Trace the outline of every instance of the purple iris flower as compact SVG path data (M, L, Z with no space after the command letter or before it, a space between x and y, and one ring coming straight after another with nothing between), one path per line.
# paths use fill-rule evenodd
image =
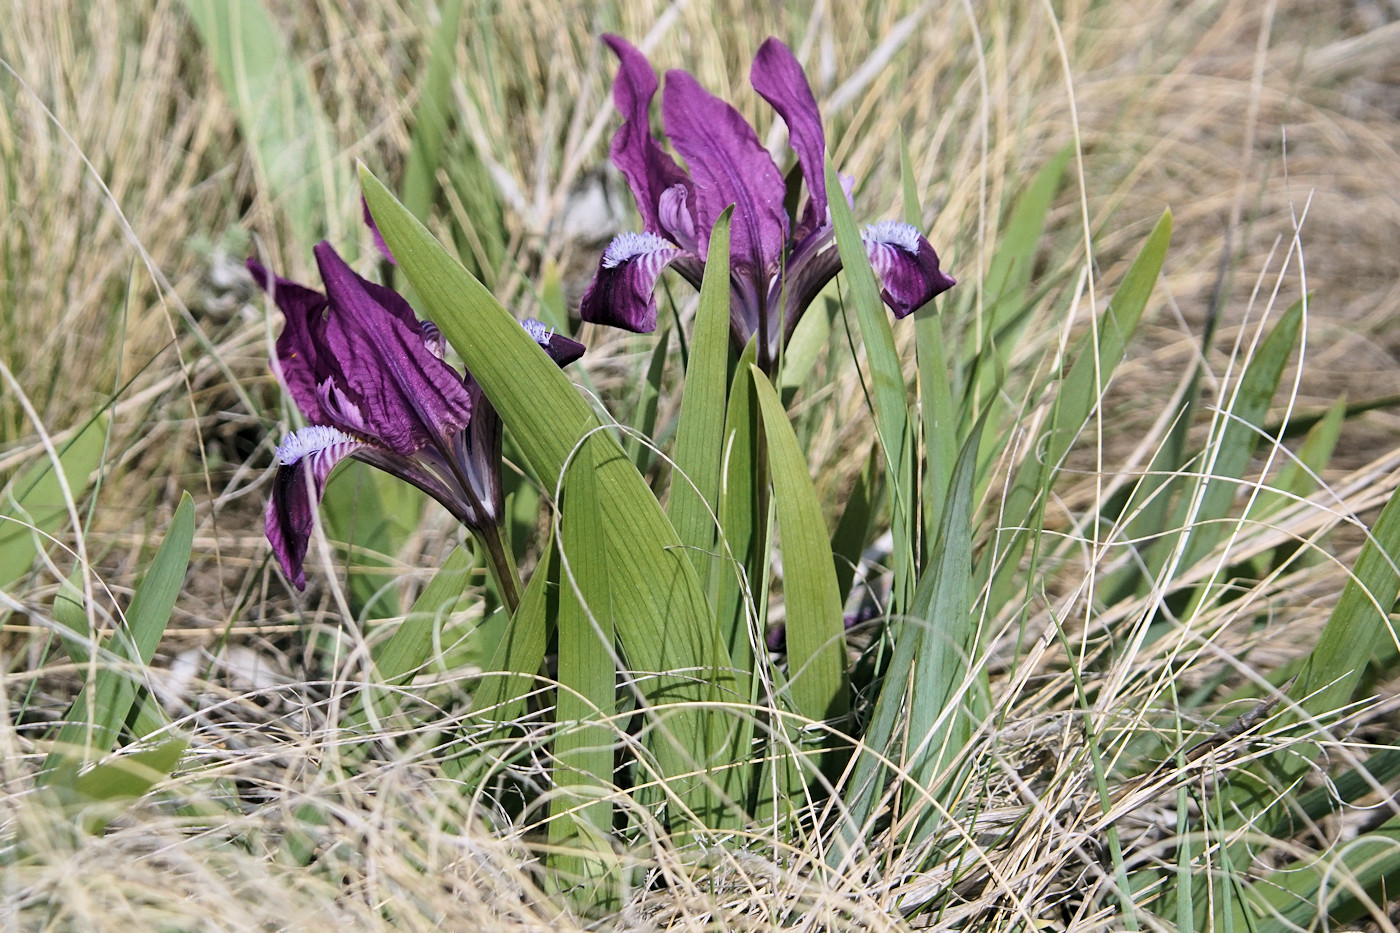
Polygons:
M265 524L267 536L286 575L300 590L305 587L304 561L313 527L313 513L332 470L344 457L354 457L393 474L429 494L472 531L494 533L503 511L500 466L502 423L478 383L443 360L444 341L436 325L418 320L407 301L391 289L357 276L326 241L314 249L326 295L273 275L253 259L246 264L261 288L271 292L287 323L275 346L286 388L309 424L286 437L276 451L279 461ZM546 329L537 321L525 320L522 325L558 365L564 365L582 356L583 345Z
M829 211L824 165L825 137L820 115L802 68L788 47L773 37L765 41L754 58L750 82L784 120L808 194L804 211L789 217L785 179L751 127L733 107L704 90L690 73L674 70L667 73L662 105L666 134L690 170L685 172L650 134L649 109L659 81L644 54L623 39L609 34L603 39L620 59L613 99L624 120L611 143L611 159L630 183L645 229L620 235L610 243L580 307L582 319L644 333L655 329L657 309L652 292L662 270L670 265L698 289L702 280L710 230L726 206L736 205L731 226L731 337L739 348L757 333L759 363L769 369L808 305L841 268ZM898 317L904 317L956 282L940 270L936 251L914 226L885 220L864 229L863 240L882 285L882 298Z

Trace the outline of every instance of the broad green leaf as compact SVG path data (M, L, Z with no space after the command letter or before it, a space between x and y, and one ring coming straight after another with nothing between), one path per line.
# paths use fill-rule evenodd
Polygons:
M751 340L741 355L730 386L726 415L719 491L721 531L720 552L725 561L720 574L717 603L722 638L736 667L746 672L753 669L753 656L747 612L751 603L757 603L766 592L767 562L762 546L766 536L767 514L755 487L760 482L756 457L760 443L758 406L749 369L756 359L756 342ZM748 581L748 594L742 584Z
M99 665L95 679L86 684L71 707L43 769L49 772L64 756L88 761L111 750L135 700L144 669L149 665L182 588L191 553L194 529L194 504L187 492L177 509L167 534L157 551L125 614L125 624L119 629L109 648L114 663Z
M72 759L64 759L57 769L47 775L47 784L54 791L66 814L77 818L86 832L93 835L99 834L128 808L124 805L142 797L157 783L168 777L181 758L189 743L184 738L169 738L153 746L125 753L80 772L78 762Z
M558 635L558 691L554 759L554 783L558 793L550 800L550 844L575 846L587 827L597 836L606 837L612 830L612 805L605 796L613 791L616 697L616 675L613 650L614 634L608 548L596 544L605 534L595 478L594 448L603 447L601 435L588 439L567 471L563 508ZM582 877L589 873L590 857L565 851L553 859L554 867L565 875Z
M786 616L786 642L789 665L788 689L797 713L816 722L838 720L848 712L850 700L842 610L831 549L819 499L802 452L777 393L756 365L751 369L762 416L781 538Z
M703 700L733 700L747 695L747 684L738 683L691 562L648 486L610 435L599 433L600 445L612 448L616 455L596 457L596 482L612 582L613 609L621 647L631 669L642 677L648 702L654 705ZM597 418L566 377L503 307L418 223L366 169L361 172L364 189L379 228L433 318L481 385L521 450L527 466L547 489L557 489L565 463L583 436L601 428ZM725 724L717 714L689 706L666 712L664 727L650 730L664 774L702 773L728 753Z
M237 116L239 128L252 155L259 184L271 197L292 228L294 242L308 246L328 235L340 242L340 227L333 209L349 185L331 127L315 95L308 69L292 58L284 40L285 30L275 22L261 0L185 0L185 4Z
M1154 228L1096 326L1079 341L1071 368L1059 386L1049 431L1028 448L1033 452L1022 461L1000 510L1015 527L1002 534L997 546L985 549L977 574L978 581L992 579L988 605L994 611L1006 604L1016 590L1024 585L1017 577L1022 553L1039 531L1047 498L1064 460L1106 390L1137 327L1160 272L1170 240L1172 226L1171 211L1166 211Z
M50 539L65 523L69 514L61 482L50 458L34 464L13 478L0 493L0 589L7 588L29 570L35 557L50 547ZM73 497L79 497L86 489L89 478L100 465L106 439L108 419L105 414L92 419L82 430L57 452L64 479Z
M706 262L689 363L685 377L676 442L668 515L701 580L708 580L714 547L723 439L730 320L729 225L733 210L730 205L716 222L709 238L710 259Z
M913 470L908 443L910 437L906 386L886 307L880 297L880 291L863 242L845 198L836 197L829 200L833 226L848 289L847 304L855 310L869 368L869 390L877 436L885 457L889 491L895 584L893 606L901 612L914 585L913 549L914 527L912 510ZM837 173L828 160L826 168L827 190L837 192L842 190Z

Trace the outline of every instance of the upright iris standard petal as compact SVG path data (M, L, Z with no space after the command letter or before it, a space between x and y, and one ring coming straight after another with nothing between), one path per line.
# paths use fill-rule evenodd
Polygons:
M415 317L408 311L412 324L405 322L395 307L380 304L328 244L322 243L315 250L331 306L336 309L327 322L325 337L327 354L338 363L338 387L353 399L363 416L365 432L394 452L409 454L466 426L471 416L470 400L456 371L429 351Z
M698 288L703 280L709 232L722 211L731 205L731 340L740 349L757 334L765 335L756 352L759 365L770 372L805 310L842 266L831 220L825 174L825 133L815 99L801 66L789 48L773 37L762 43L751 68L750 81L784 121L809 195L800 218L789 215L788 190L781 173L751 127L733 107L705 91L691 75L680 70L667 73L662 105L665 127L673 147L684 159L688 175L663 151L649 133L649 106L657 87L656 73L641 53L617 36L604 37L620 61L613 95L625 122L613 139L613 160L630 182L646 232L621 235L611 243L579 308L583 319L644 333L655 328L657 310L651 294L662 269L669 265ZM901 318L953 284L927 240L911 226L880 224L868 230L865 244L884 285L883 299ZM849 201L853 179L841 175L843 192Z
M605 251L597 274L583 297L579 315L586 321L613 326L639 333L651 332L656 327L657 309L653 292L661 271L671 262L685 254L657 235L646 233L624 233L614 239Z
M710 229L723 211L732 203L735 207L731 228L731 264L765 280L778 269L788 240L789 224L784 205L785 185L779 170L751 127L733 107L706 91L688 72L675 70L668 73L662 101L666 130L673 145L685 159L695 183L698 227L702 259Z
M247 266L255 281L271 295L287 321L276 343L279 364L287 390L298 407L310 421L324 421L319 408L318 376L319 348L323 341L324 321L327 305L325 296L291 281L271 274L256 260L248 259Z
M866 228L862 235L872 265L882 280L882 298L898 318L903 318L955 284L955 280L941 271L938 256L926 238L914 226L894 221L882 221Z
M761 46L752 64L750 79L752 86L777 112L788 128L790 145L796 154L810 196L801 221L794 229L793 240L799 242L826 223L827 201L824 163L826 143L820 113L804 72L791 50L776 38L770 37Z
M314 512L322 496L329 473L342 460L368 445L338 428L322 425L311 425L287 436L277 450L279 462L265 520L265 531L277 559L287 577L301 590L305 587L304 561L313 527Z
M688 192L691 187L690 179L671 157L662 150L650 133L649 110L658 85L657 75L643 54L624 39L615 35L604 35L603 40L619 58L620 65L613 91L615 105L625 120L612 140L610 152L614 164L628 180L647 232L661 234L666 232L659 222L658 207L662 193L678 184Z

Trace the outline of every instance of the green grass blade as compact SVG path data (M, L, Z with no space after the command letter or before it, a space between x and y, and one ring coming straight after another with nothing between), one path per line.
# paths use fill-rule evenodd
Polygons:
M399 556L408 540L417 528L426 498L419 490L397 478L359 461L349 461L338 467L323 496L320 512L328 539L345 551L346 586L352 611L362 618L380 619L397 616L400 605L397 588Z
M1167 210L1155 226L1094 329L1079 341L1073 364L1059 387L1048 434L1030 448L1037 452L1022 461L1001 510L1017 528L1002 535L998 545L985 550L978 574L978 580L992 579L988 606L994 611L1007 602L1023 583L1016 578L1021 554L1038 531L1048 495L1064 459L1104 393L1141 318L1163 264L1172 232L1171 212Z
M12 479L0 495L0 590L8 587L28 571L36 556L48 549L51 536L57 533L69 515L62 483L51 459L35 464ZM68 488L75 498L87 488L88 479L100 465L106 439L108 418L103 415L93 419L58 452L58 464Z
M972 549L974 500L978 453L985 422L979 419L959 454L938 539L920 582L923 599L916 599L914 622L905 625L905 631L917 626L924 631L915 657L906 718L910 747L916 749L907 766L915 782L935 793L937 776L961 755L970 733L970 718L961 692L977 647L977 616L973 611ZM923 840L940 822L927 817L919 822L915 839ZM978 675L985 689L985 672Z
M977 456L984 421L978 421L959 455L935 547L921 578L908 621L895 619L895 647L865 738L865 746L898 762L905 758L899 751L907 736L915 756L902 762L926 781L962 750L960 738L967 728L965 715L955 711L938 724L938 717L962 681L972 643L975 621L971 611L970 539ZM835 868L855 858L883 789L886 767L875 754L860 755L846 793L847 815L840 832L840 844L832 848L827 863ZM937 823L923 819L918 830L921 836L933 830Z
M76 664L86 666L91 662L93 641L89 632L90 621L84 605L84 595L81 588L83 570L79 567L61 586L54 598L53 607L55 621L59 623L59 631L69 656ZM169 721L163 710L153 696L145 694L132 722L132 732L138 736L148 735L168 725Z
M608 548L614 610L620 644L632 670L643 677L649 703L745 698L748 685L738 683L690 559L646 483L610 435L602 434L598 443L612 446L616 456L598 456L595 480L603 512L604 546ZM519 324L366 169L361 172L364 189L378 226L432 317L485 390L520 449L528 467L547 488L557 488L563 468L579 440L601 425L563 372L551 362ZM719 715L689 707L667 714L664 728L651 731L664 774L691 773L717 764L728 748L727 730Z
M374 654L376 684L392 689L407 683L428 663L443 620L460 608L472 566L469 550L459 547L452 551L389 639L376 647ZM372 687L369 691L376 719L391 712L388 699L396 694L395 690L376 690ZM354 724L363 721L365 697L360 697L347 715L346 722Z
M1003 365L1009 364L1009 354L1016 335L1003 333L1003 329L1025 304L1037 250L1043 237L1048 214L1073 151L1073 146L1066 146L1040 169L1020 196L1005 226L1000 247L992 258L983 282L984 300L989 312L987 332L990 337L1000 337L999 357Z
M957 402L950 379L945 350L942 324L934 306L930 305L914 313L915 341L921 421L923 470L918 509L923 547L917 552L920 560L930 545L939 526L957 456ZM900 138L903 212L905 223L922 228L922 213L907 142L901 131Z
M613 791L616 697L616 678L613 647L614 635L608 549L596 545L605 535L595 476L594 448L602 446L590 438L568 469L564 495L558 634L558 698L554 750L556 795L550 800L550 844L576 848L581 836L606 837L612 830L612 805L606 797ZM574 851L553 859L554 867L564 878L586 880L596 861ZM607 900L604 892L589 890L589 901Z
M521 716L527 695L535 689L546 651L552 624L558 614L558 591L553 579L558 568L552 536L542 553L541 559L522 594L520 603L492 657L486 666L480 682L472 697L471 716L485 718L499 724L508 724Z
M909 431L906 386L887 310L880 296L880 291L864 245L845 197L835 197L829 202L833 226L848 289L847 303L855 310L869 368L870 395L879 442L885 455L889 491L895 584L893 604L897 612L905 608L914 583L914 529L912 509L913 467L909 453ZM827 160L827 190L842 191L837 173Z
M643 476L649 471L656 455L653 447L643 442L642 438L655 439L656 422L658 416L661 385L669 355L671 329L669 325L661 328L651 355L632 423L635 434L628 434L625 445L629 457Z
M149 665L183 585L191 551L194 529L194 501L185 493L170 526L126 612L125 623L110 647L120 666L102 666L78 696L56 738L54 749L45 763L45 772L56 766L64 756L87 761L106 753L112 748L138 694L140 671Z
M296 242L307 248L320 239L338 232L334 208L349 187L348 178L340 163L330 124L315 95L308 70L292 58L284 40L285 30L275 22L261 0L186 0L185 6L214 65L223 88L237 114L239 127L253 157L260 186L269 193L287 219Z
M1238 480L1242 477L1258 444L1269 407L1298 340L1304 305L1302 299L1289 309L1263 342L1247 364L1229 411L1213 443L1206 445L1210 459L1204 466L1206 474L1194 499L1197 504L1192 516L1183 515L1182 526L1189 527L1189 538L1182 551L1181 568L1191 567L1207 555L1226 535L1230 525L1224 521L1239 490Z
M714 547L724 425L730 317L729 226L733 210L732 205L720 215L710 236L710 259L706 262L689 363L686 373L677 433L668 515L701 580L708 580Z
M781 530L784 589L786 605L786 639L790 676L787 688L797 713L817 722L839 719L847 713L850 703L842 609L829 539L819 500L803 454L780 399L762 372L756 366L751 367L764 428L779 526Z
M1260 933L1289 933L1302 929L1333 929L1359 920L1368 914L1368 901L1383 913L1393 904L1394 891L1400 883L1400 819L1393 819L1321 856L1293 862L1243 888L1244 896L1233 903L1230 920L1236 929Z
M869 539L880 452L873 448L850 494L847 498L831 542L836 574L838 594L843 606L849 596L855 573Z
M448 118L454 107L451 82L455 66L455 53L462 8L462 0L445 0L441 7L440 20L432 36L428 53L428 64L419 100L414 112L414 126L403 183L403 203L418 219L427 222L437 188L436 175L447 130Z

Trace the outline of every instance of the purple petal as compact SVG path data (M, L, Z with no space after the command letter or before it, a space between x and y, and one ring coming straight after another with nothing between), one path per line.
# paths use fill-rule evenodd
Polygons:
M376 247L391 264L398 265L396 260L389 249L380 232L374 219L366 198L362 195L361 199L362 203L363 220L370 230Z
M581 358L586 349L583 344L556 333L541 322L533 318L528 318L521 321L524 328L558 366L563 367Z
M273 274L251 257L246 264L255 281L271 295L287 321L276 343L278 359L287 390L302 413L310 421L325 421L320 407L317 386L320 379L317 368L327 300L322 294Z
M431 353L415 318L411 324L403 320L403 309L375 300L391 290L371 286L355 274L325 241L314 249L331 306L325 330L324 354L334 365L333 384L356 408L362 424L351 425L397 454L410 454L431 442L443 443L445 438L470 422L471 403L458 372Z
M910 225L894 221L882 221L866 228L862 235L873 267L883 282L882 298L898 319L906 316L955 284L955 280L940 270L938 256L929 242L918 230Z
M314 424L287 436L277 450L280 465L277 470L265 520L266 535L284 572L299 590L305 589L304 561L313 527L315 509L321 498L330 472L342 459L367 446L361 441L333 427Z
M785 188L783 177L751 127L733 107L703 89L691 75L679 70L668 72L662 105L667 133L677 151L684 157L695 184L697 220L703 248L711 226L729 204L736 205L731 228L731 254L734 264L747 266L751 275L766 281L778 268L789 235L788 220L784 206Z
M583 320L612 326L639 333L652 332L656 327L657 309L652 293L661 271L675 259L689 255L656 235L649 233L624 233L615 238L604 252L599 268L581 303L580 314Z
M770 103L788 127L790 145L796 154L809 191L809 200L802 220L794 234L795 241L825 223L827 204L824 161L825 139L820 113L804 72L791 50L779 40L770 37L760 48L752 65L750 79L755 90Z
M649 110L658 85L656 74L644 55L624 39L615 35L604 35L603 40L619 58L620 65L613 89L614 102L624 121L613 137L610 154L614 164L628 180L647 232L662 235L666 230L659 221L658 207L662 194L676 184L688 191L692 188L689 177L651 136Z

